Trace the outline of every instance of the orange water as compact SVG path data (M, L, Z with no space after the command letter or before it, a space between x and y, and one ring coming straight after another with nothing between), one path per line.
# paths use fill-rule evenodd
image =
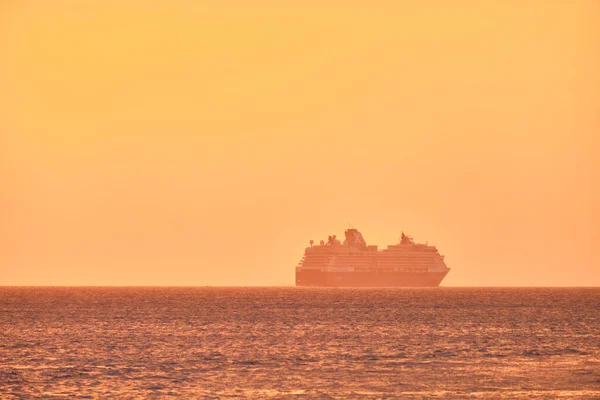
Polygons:
M600 289L496 289L492 288L380 289L222 288L0 288L0 398L17 398L31 396L150 397L275 398L299 397L410 398L600 398Z

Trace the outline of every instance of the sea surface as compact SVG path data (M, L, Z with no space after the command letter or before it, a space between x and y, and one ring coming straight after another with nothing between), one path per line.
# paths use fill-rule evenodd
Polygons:
M289 287L271 288L22 288L0 287L0 398L164 398L404 398L548 399L553 398L600 399L600 288L557 288L314 289Z

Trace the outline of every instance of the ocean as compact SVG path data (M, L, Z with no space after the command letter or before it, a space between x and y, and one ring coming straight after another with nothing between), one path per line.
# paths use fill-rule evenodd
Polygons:
M58 398L400 398L548 399L553 398L600 399L600 288L442 288L420 289L326 289L285 287L263 288L31 288L0 287L0 399L37 397Z

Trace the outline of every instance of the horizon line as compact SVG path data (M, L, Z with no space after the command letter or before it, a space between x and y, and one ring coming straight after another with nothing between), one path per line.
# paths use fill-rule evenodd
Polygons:
M310 289L314 288L321 289L430 289L453 288L600 288L600 285L592 286L575 285L569 286L516 285L508 286L510 285L499 286L483 285L477 286L473 285L455 286L421 287L329 287L317 287L289 285L0 285L0 288L293 288Z

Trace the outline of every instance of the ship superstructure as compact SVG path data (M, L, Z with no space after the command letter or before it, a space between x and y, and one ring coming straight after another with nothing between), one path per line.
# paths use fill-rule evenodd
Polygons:
M390 245L380 251L376 245L368 245L359 230L352 228L345 231L345 239L342 244L334 235L329 237L327 242L321 241L318 246L311 241L296 269L296 286L349 287L437 287L445 277L449 270L444 261L444 256L440 255L436 247L425 244L415 243L413 239L403 233L398 244Z

